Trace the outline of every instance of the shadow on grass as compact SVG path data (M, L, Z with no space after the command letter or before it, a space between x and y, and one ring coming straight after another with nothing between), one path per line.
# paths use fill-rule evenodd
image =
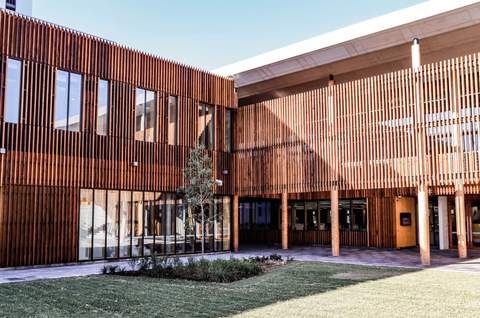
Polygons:
M262 275L228 284L194 282L183 280L171 280L142 277L96 276L0 285L0 312L9 313L8 317L41 316L55 317L74 316L84 316L109 317L113 315L126 316L148 315L157 317L223 317L267 306L275 303L327 292L367 281L377 280L414 272L410 269L385 268L321 263L294 262Z

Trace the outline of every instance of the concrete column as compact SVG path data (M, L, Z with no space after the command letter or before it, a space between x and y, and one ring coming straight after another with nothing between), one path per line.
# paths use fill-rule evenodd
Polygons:
M330 197L331 197L331 238L332 252L332 256L340 256L340 249L339 214L339 202L338 189L332 189Z
M418 219L419 239L419 243L421 260L421 264L425 266L430 265L430 227L429 218L428 195L428 187L424 185L420 185L418 188Z
M466 228L465 206L464 195L464 191L463 184L456 185L455 194L455 201L456 221L458 244L458 250L459 258L466 258L467 256Z
M238 252L239 246L239 198L238 194L234 194L233 199L233 248L234 252Z
M288 249L288 194L284 191L281 195L281 204L282 218L281 216L282 222L282 249Z
M439 228L439 250L445 250L449 249L449 235L448 212L448 201L446 196L438 196L438 206Z

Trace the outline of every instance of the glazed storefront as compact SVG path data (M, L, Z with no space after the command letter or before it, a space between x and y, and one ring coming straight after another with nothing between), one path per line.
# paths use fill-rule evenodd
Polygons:
M329 245L331 241L331 213L329 200L319 200L299 201L288 201L288 219L289 243L295 245ZM239 202L240 232L240 244L261 244L272 245L281 243L281 219L280 214L281 206L279 200L265 200L243 199ZM367 246L367 199L347 199L339 201L340 234L341 244L345 246Z
M205 240L205 252L214 252L230 250L230 221L231 201L229 196L215 197L214 204L207 208L209 221L206 226L205 235L202 231L201 223L194 218L190 210L182 199L178 199L174 193L146 192L91 189L82 189L80 201L79 234L79 261L106 259L125 258L142 256L184 254L197 253L201 251L202 240Z

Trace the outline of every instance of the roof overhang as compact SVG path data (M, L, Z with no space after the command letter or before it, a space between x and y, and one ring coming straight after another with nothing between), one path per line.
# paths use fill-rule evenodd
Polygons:
M417 5L365 21L272 51L214 70L214 73L224 76L231 76L235 79L236 87L242 87L303 71L344 60L409 43L414 38L426 38L475 25L480 23L480 1L476 0L432 0Z

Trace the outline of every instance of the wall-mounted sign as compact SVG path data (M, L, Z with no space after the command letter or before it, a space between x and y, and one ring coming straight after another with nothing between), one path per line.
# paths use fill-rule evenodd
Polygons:
M400 225L403 226L411 226L412 224L412 217L410 212L401 212L400 215Z

